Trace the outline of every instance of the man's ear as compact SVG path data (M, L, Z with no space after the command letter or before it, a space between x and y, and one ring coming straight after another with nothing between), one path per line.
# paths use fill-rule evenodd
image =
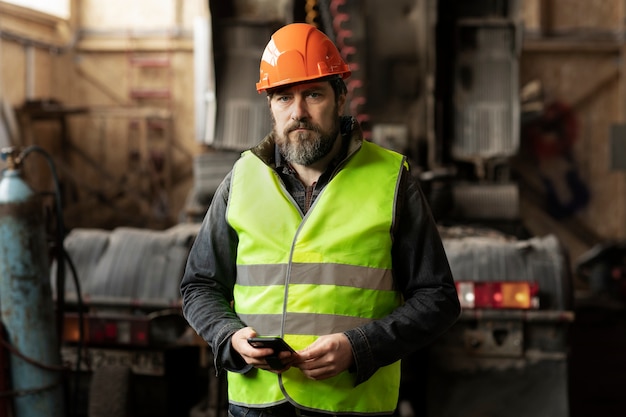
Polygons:
M346 94L341 94L338 98L337 103L337 107L339 116L343 116L345 111L345 107L347 99L346 98Z

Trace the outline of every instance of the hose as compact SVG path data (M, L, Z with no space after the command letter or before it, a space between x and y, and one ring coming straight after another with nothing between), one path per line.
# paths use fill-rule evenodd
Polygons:
M48 163L53 179L55 189L54 196L55 206L56 210L57 226L55 244L57 263L57 299L57 332L59 343L62 339L63 331L63 322L65 298L65 263L62 256L58 254L64 252L63 246L63 242L65 235L65 228L62 213L62 204L61 199L60 184L54 163L50 155L41 147L35 145L27 148L19 155L19 160L23 162L27 156L34 152L42 155Z

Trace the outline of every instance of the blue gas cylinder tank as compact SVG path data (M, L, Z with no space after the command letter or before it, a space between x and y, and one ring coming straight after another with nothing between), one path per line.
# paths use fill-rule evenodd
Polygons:
M2 178L0 181L0 204L24 202L34 196L34 192L22 178L18 170L14 169L8 169L2 172Z
M11 163L10 168L3 171L0 181L0 317L5 329L7 341L23 355L46 366L36 366L15 355L11 355L10 366L12 389L18 392L29 393L13 397L13 409L15 417L48 416L60 417L64 415L62 384L62 374L57 369L61 364L60 351L56 331L54 309L49 274L48 247L46 238L44 208L41 199L22 178L18 167Z

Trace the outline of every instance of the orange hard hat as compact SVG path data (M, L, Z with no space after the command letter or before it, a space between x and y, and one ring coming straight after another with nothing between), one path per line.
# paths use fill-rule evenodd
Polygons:
M349 77L351 73L349 67L341 57L337 48L325 34L310 24L302 23L293 23L283 27L273 34L263 53L260 64L260 78L256 86L258 92L284 85L317 79L333 75L337 75L344 79Z

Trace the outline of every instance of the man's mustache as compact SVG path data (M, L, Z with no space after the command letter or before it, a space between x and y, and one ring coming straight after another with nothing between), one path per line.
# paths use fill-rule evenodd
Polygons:
M298 129L304 129L311 130L316 132L318 131L318 127L313 124L306 121L297 121L288 125L285 130L287 134L288 133Z

